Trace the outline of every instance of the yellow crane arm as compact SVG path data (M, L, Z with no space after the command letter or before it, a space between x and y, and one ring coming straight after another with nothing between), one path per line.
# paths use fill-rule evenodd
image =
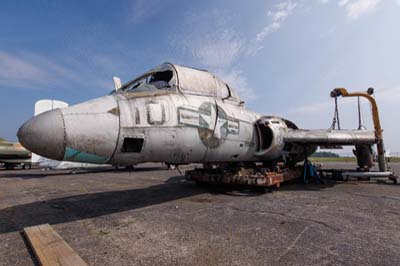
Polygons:
M386 171L387 169L384 154L383 136L382 132L377 104L375 98L372 96L373 92L373 88L369 88L366 92L354 92L350 93L344 88L335 88L331 93L331 97L336 97L340 96L345 97L364 97L370 102L372 111L372 116L374 125L375 135L377 139L378 160L380 171Z

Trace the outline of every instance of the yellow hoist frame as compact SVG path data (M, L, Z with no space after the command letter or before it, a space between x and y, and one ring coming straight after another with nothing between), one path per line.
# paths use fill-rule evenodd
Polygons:
M350 93L344 88L335 88L331 93L331 97L336 97L340 96L345 97L364 97L370 102L371 106L373 122L374 126L375 134L377 141L378 163L379 167L379 171L384 172L388 170L385 158L385 152L384 147L382 130L380 122L379 114L377 105L374 97L372 96L374 91L373 88L369 88L366 92L356 92Z

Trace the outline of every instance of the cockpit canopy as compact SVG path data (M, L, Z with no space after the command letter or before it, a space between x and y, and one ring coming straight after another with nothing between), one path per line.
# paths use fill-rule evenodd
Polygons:
M123 85L119 91L123 93L130 92L137 92L163 90L179 91L184 94L215 97L222 99L228 99L237 102L241 102L241 101L235 91L231 88L226 83L216 76L205 70L196 69L168 63L164 63L147 72L139 77Z

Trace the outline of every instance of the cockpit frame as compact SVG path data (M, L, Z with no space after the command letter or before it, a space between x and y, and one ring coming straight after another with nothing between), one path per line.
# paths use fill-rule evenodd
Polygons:
M135 89L143 86L147 87L137 91L161 89L178 92L184 94L210 97L214 97L223 100L227 100L241 104L243 103L232 88L220 78L207 71L168 63L163 63L140 76L122 85L122 86L117 92L125 93L136 92Z

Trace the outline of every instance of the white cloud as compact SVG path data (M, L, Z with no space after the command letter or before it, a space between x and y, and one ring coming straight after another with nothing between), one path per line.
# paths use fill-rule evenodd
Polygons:
M85 63L75 58L67 57L60 61L29 52L9 53L0 50L0 86L14 87L30 89L57 89L66 88L70 89L75 87L80 89L84 87L111 88L111 73L110 76L110 81L108 82L96 72L91 71L92 67L96 69L96 66L89 66Z
M400 102L400 87L396 87L394 88L384 88L380 90L377 90L375 94L376 98L377 101L379 105L385 105L391 103L396 103Z
M339 6L346 6L344 5L348 4L349 0L340 0L338 3Z
M186 16L183 28L172 39L172 44L178 49L180 54L186 53L193 59L195 63L219 76L238 92L239 96L246 100L250 100L254 99L254 92L249 86L246 77L236 64L237 60L246 56L246 49L247 44L244 38L231 26L230 19L230 15L226 12L215 9L208 12L195 14L191 14Z
M324 101L326 102L321 102L310 104L304 105L289 109L286 113L288 115L305 116L311 115L322 111L326 111L332 103L331 101Z
M162 10L162 3L164 3L160 0L134 0L130 8L129 19L127 19L131 22L136 23L149 18L153 16Z
M280 3L276 5L273 11L268 11L268 16L271 17L271 22L260 31L256 36L256 41L260 41L264 40L267 36L274 32L275 32L280 29L282 24L293 12L297 5L297 3L290 1L286 1Z
M230 66L238 57L240 55L243 44L242 40L238 38L236 32L231 29L218 29L215 31L209 32L199 35L195 34L190 36L184 40L184 44L188 48L190 47L193 56L200 61L203 65L211 67L221 67Z
M72 81L76 83L80 83L84 82L84 78L79 73L71 70L75 68L78 68L78 64L76 64L72 67L75 67L71 69L56 62L46 57L31 53L27 52L22 52L19 56L24 60L33 64L46 74L46 79L51 83L56 83L60 81L60 77L63 80L68 80Z
M352 1L346 0L342 0L338 2L339 6L340 6L345 8L347 15L350 19L356 19L365 14L367 14L373 12L382 1L380 0L360 0Z
M231 66L242 53L244 42L240 35L227 23L227 14L218 10L211 10L213 11L200 14L192 14L186 17L185 24L186 25L181 33L176 36L174 43L190 54L192 56L202 65L206 67L218 68Z
M222 69L218 69L220 70L216 70L216 74L228 83L240 96L242 100L246 101L250 101L255 100L256 96L254 92L249 86L247 79L241 70L233 69L226 71Z
M0 85L7 86L23 87L31 84L40 82L49 78L48 74L40 68L30 62L28 62L18 57L4 52L0 52Z

